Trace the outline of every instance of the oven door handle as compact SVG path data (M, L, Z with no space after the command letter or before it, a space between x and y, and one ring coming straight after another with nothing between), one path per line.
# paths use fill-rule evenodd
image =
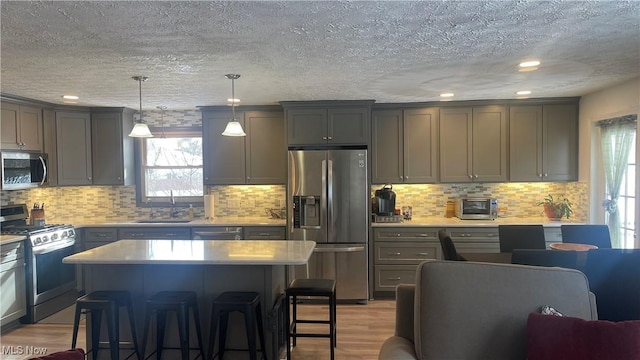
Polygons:
M57 244L53 246L49 246L43 249L33 249L33 254L36 255L45 254L58 250L73 246L75 245L75 240L73 241L68 241Z

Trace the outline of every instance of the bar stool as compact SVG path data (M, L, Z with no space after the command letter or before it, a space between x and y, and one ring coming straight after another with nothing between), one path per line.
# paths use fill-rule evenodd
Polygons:
M90 313L91 319L91 350L88 352L93 352L93 358L97 360L99 350L102 313L105 312L106 316L111 360L119 360L120 339L119 334L119 307L127 307L130 330L133 342L133 352L129 357L135 353L138 359L141 359L137 340L131 295L128 291L95 291L81 297L76 300L76 305L71 348L76 348L78 331L81 314Z
M146 300L146 314L144 334L142 346L143 355L146 350L147 340L149 332L149 328L154 314L156 315L156 354L156 359L161 359L163 350L166 349L179 349L174 347L165 347L164 342L167 311L173 311L176 313L180 343L181 356L183 360L189 359L190 350L198 349L200 357L204 360L203 344L200 324L200 320L197 301L197 296L195 292L187 291L160 291ZM199 348L191 348L189 342L189 309L191 309L193 315L198 343Z
M330 359L334 360L334 349L337 343L336 328L336 303L335 280L325 279L294 279L285 291L286 299L287 339L287 360L291 359L291 349L290 342L293 337L293 346L296 346L296 341L297 337L321 337L330 339ZM327 297L329 302L329 320L307 319L297 319L297 296ZM297 333L297 324L300 323L329 324L329 333ZM289 309L290 297L292 306L292 320Z
M249 351L250 360L256 360L258 351L263 352L263 358L267 359L261 306L259 293L255 292L224 292L213 300L211 320L211 332L208 355L209 359L213 359L215 354L213 353L215 342L215 338L219 318L220 320L219 343L218 355L220 360L223 360L225 350L240 351ZM241 312L244 316L248 347L248 349L232 349L226 348L226 339L229 313L236 311ZM258 333L261 349L256 348L255 328L257 324Z

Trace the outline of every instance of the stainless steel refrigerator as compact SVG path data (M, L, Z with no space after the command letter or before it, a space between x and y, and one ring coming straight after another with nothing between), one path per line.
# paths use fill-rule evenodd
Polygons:
M369 193L367 174L367 149L332 149L330 150L289 150L288 155L288 184L287 189L288 217L287 224L289 241L313 241L317 243L316 249L307 265L290 267L289 278L327 278L336 280L336 295L339 300L353 300L359 302L366 302L368 295L368 204Z

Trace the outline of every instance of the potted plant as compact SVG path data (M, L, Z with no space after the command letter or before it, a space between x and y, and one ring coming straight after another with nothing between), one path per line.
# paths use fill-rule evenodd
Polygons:
M572 208L572 204L563 194L554 199L554 198L550 193L543 201L538 203L537 205L543 205L544 212L549 219L554 220L561 220L564 216L568 219L573 212Z

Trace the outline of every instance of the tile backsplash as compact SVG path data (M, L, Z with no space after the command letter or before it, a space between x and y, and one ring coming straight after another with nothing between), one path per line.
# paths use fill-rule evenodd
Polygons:
M586 183L572 182L568 183L513 183L393 185L393 189L396 194L396 207L412 205L414 217L444 217L447 201L462 196L471 196L494 197L499 200L499 216L512 217L537 217L542 215L542 207L536 204L548 194L558 195L563 194L572 202L574 211L573 220L583 222L587 220L588 199ZM76 187L58 187L8 191L1 191L1 206L25 203L30 207L34 203L45 203L46 217L48 223L71 221L82 222L96 222L130 220L148 218L151 210L147 207L136 207L135 186L80 186ZM213 186L209 188L214 197L215 217L267 217L266 208L286 208L286 189L284 185L256 186ZM166 207L153 207L156 217L169 217L170 208ZM195 218L204 218L204 209L202 203L194 205ZM372 196L382 185L372 185L371 190ZM186 217L186 207L182 212Z
M411 204L414 217L444 217L447 201L462 197L493 197L498 200L499 216L504 217L537 217L542 215L542 206L536 204L544 199L549 194L556 195L564 195L572 202L574 213L571 220L582 222L587 222L588 196L588 187L586 183L574 182L561 183L542 182L538 183L492 183L448 184L393 185L393 190L396 194L396 208ZM376 191L384 185L372 185L371 192L372 197Z

